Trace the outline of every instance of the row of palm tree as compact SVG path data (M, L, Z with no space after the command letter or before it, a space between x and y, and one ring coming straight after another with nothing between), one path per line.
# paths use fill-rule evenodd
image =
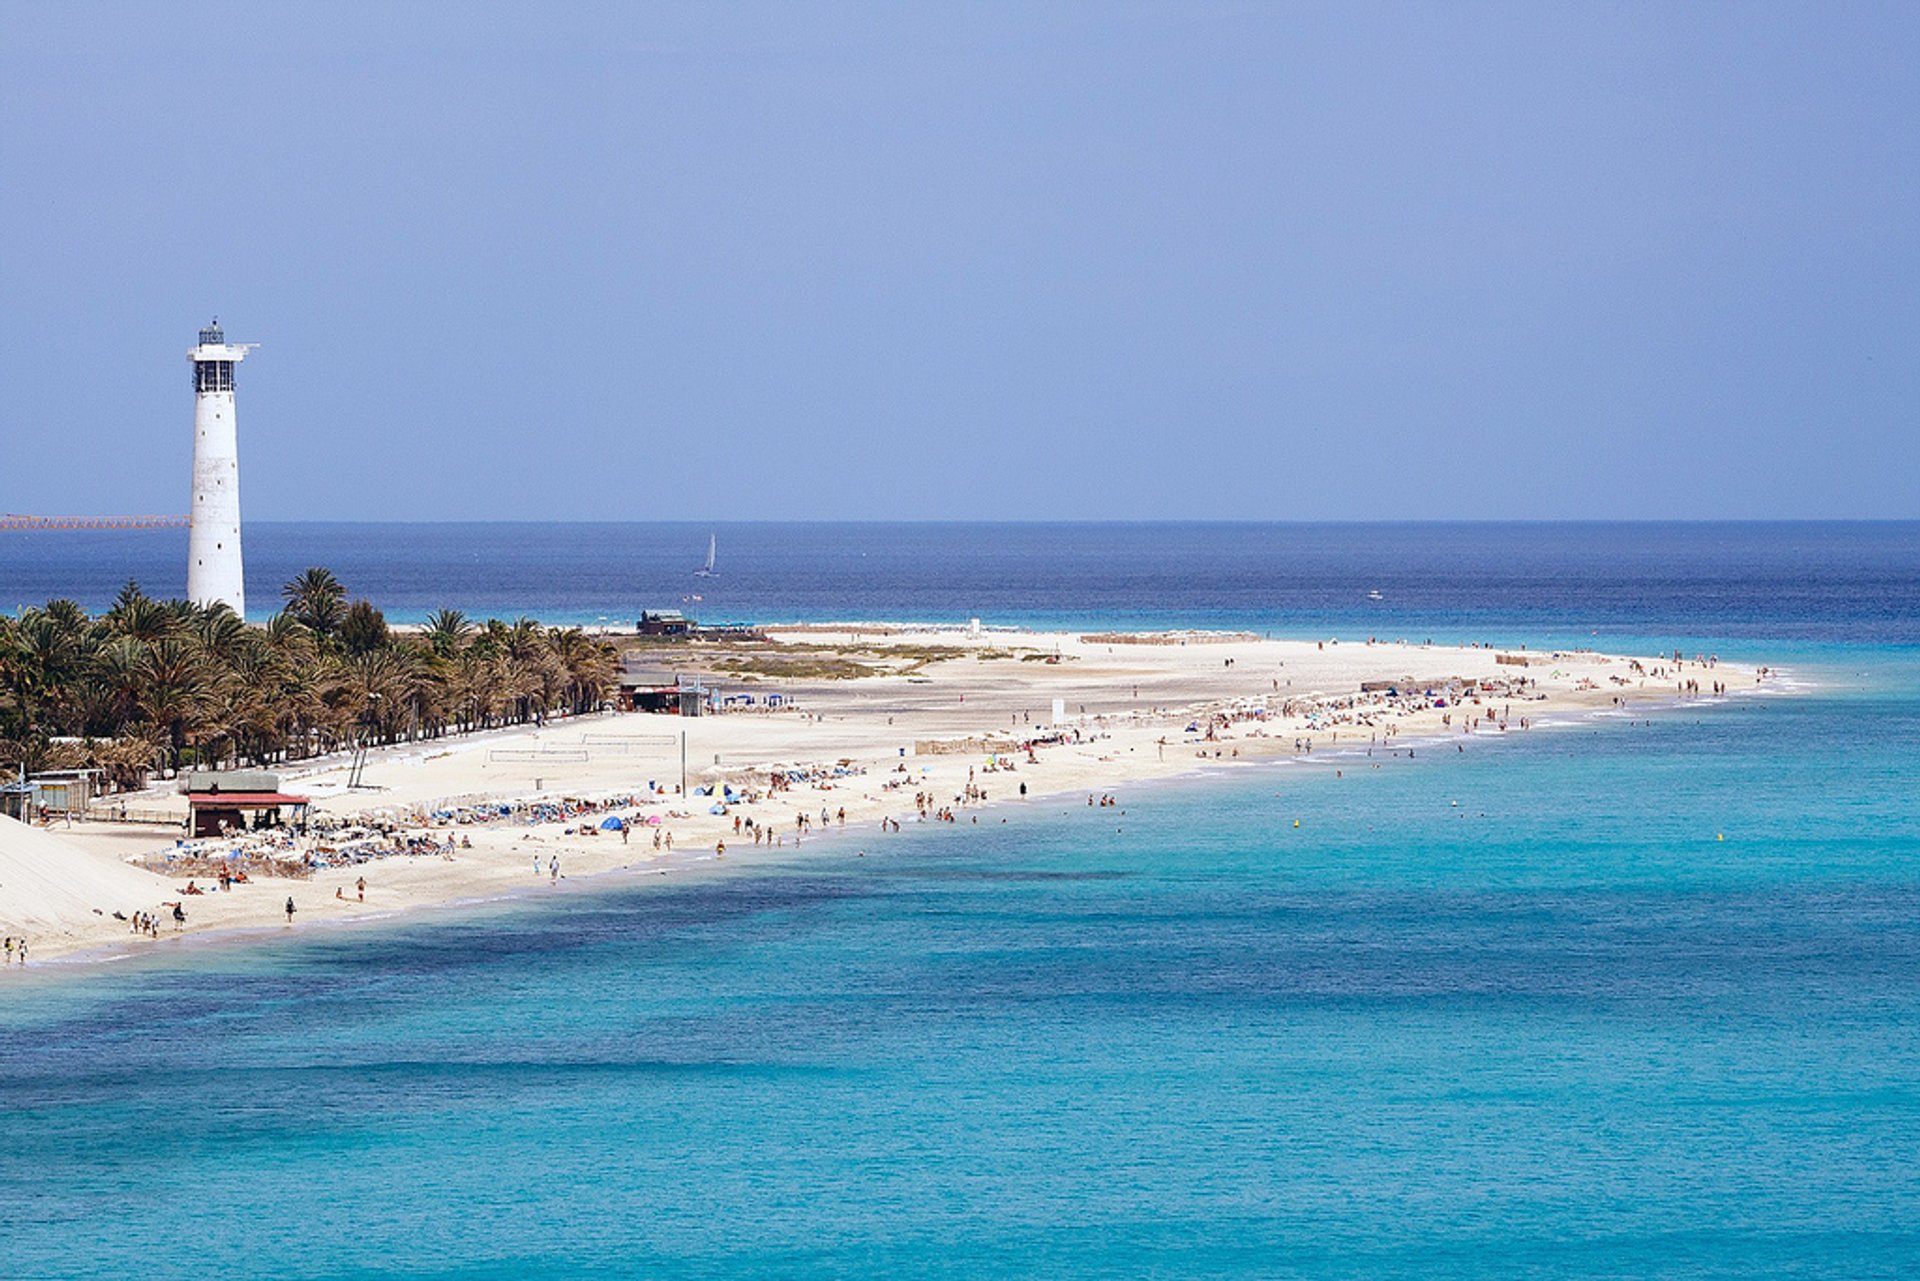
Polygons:
M420 630L394 631L371 603L351 600L331 571L315 567L284 586L285 609L262 625L249 625L225 606L149 598L131 581L97 618L67 599L0 620L0 769L99 766L120 786L135 786L149 769L176 771L191 765L270 765L364 744L386 744L543 719L556 711L583 712L600 707L613 693L617 658L613 649L576 628L547 627L525 617L477 623L455 610L441 610Z

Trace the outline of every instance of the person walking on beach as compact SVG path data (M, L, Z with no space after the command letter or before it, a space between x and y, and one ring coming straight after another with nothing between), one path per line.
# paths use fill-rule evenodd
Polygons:
M286 900L285 907L286 919L290 926L293 922L296 909L294 899L290 896ZM183 914L176 905L176 919L183 919Z
M356 887L359 901L364 902L366 883L364 876L357 879Z

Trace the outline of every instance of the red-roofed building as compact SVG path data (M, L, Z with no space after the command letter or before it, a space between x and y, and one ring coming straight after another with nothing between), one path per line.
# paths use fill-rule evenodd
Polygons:
M277 775L238 771L227 773L210 773L190 778L187 792L192 836L208 837L255 828L289 825L298 828L305 827L310 797L279 792ZM283 819L282 810L290 812Z

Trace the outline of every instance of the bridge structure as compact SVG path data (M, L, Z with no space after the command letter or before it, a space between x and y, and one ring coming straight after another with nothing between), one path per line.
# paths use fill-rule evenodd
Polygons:
M0 531L36 530L137 529L188 528L189 517L180 515L56 516L48 516L8 513L0 517Z

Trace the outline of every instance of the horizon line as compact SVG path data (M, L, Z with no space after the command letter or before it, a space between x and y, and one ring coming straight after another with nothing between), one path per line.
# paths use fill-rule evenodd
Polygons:
M1920 524L1920 515L1910 516L1650 517L1413 517L1397 519L1224 517L1212 518L938 518L842 518L820 517L770 518L395 518L302 517L244 518L244 525L407 525L411 526L458 525L515 526L544 525L679 525L695 527L802 525L938 526L1096 526L1119 527L1200 526L1329 526L1374 527L1455 525L1464 526L1638 525L1889 525ZM65 531L59 532L172 532L172 528Z

